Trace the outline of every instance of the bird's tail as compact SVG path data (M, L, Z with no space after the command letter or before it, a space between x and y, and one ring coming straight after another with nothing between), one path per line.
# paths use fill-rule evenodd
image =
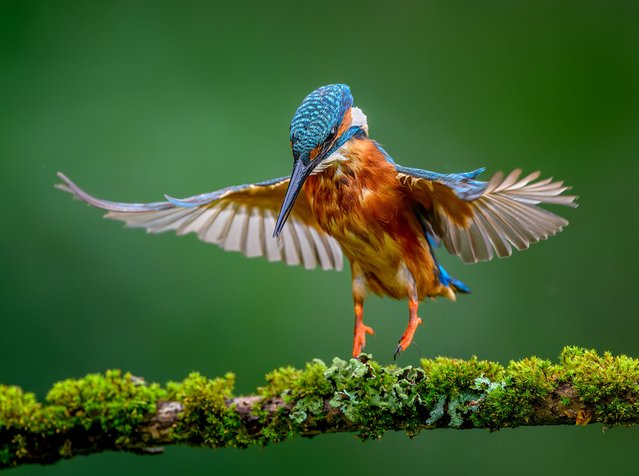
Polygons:
M463 282L455 278L451 277L441 264L438 264L439 273L439 277L440 283L444 286L452 288L454 292L465 293L471 293L470 288Z

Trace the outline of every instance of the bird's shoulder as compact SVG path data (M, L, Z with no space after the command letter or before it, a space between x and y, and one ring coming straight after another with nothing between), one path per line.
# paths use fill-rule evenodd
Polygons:
M479 168L468 172L452 173L441 173L423 169L403 166L396 162L380 143L366 136L352 138L340 151L345 158L351 159L363 169L378 173L384 171L387 175L390 171L403 185L411 188L416 186L431 189L437 184L451 190L459 199L467 201L477 199L484 191L488 182L477 180L477 178L486 168Z

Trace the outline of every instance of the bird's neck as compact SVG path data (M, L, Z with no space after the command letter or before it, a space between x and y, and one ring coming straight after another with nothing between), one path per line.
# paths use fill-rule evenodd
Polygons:
M356 135L347 140L328 157L313 170L311 178L314 176L317 179L332 179L332 177L341 173L354 177L359 176L366 176L368 171L371 173L380 168L392 168L384 153L373 140L364 135Z

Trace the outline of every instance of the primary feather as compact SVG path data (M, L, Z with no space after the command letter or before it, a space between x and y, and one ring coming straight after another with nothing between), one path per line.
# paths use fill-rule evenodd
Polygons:
M399 177L406 181L417 201L425 205L426 219L430 222L437 237L442 240L448 251L468 263L491 259L495 256L504 257L512 255L512 247L520 250L557 233L568 224L567 220L537 206L540 204L556 204L576 207L576 196L561 194L570 188L565 186L563 182L546 179L535 182L541 173L535 171L520 180L521 169L516 169L504 178L503 174L497 172L488 183L474 180L475 174L464 178L463 174L452 174L439 177L423 170L421 174L405 172L410 169L400 167Z

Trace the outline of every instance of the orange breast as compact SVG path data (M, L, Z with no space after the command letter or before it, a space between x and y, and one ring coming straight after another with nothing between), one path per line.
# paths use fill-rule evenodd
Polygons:
M420 298L435 293L438 284L434 269L434 263L422 230L414 214L412 205L403 185L398 180L394 166L386 160L374 143L367 139L353 139L341 150L343 157L316 175L309 177L304 187L304 192L321 228L336 239L351 262L356 262L365 272L370 289L377 294L390 296L399 299L407 296L406 284L397 275L403 263L414 276Z

